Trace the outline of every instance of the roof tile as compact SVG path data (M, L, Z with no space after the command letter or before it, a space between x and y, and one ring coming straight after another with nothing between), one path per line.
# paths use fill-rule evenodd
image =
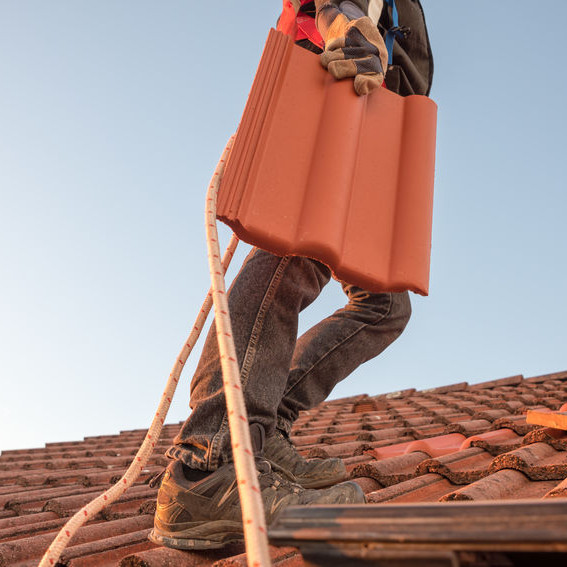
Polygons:
M101 566L110 563L115 563L124 557L134 552L146 550L156 546L147 539L153 522L147 528L140 530L117 535L111 532L107 537L82 544L70 546L64 550L61 556L60 562L71 567L80 567Z
M457 487L444 477L438 474L431 473L411 479L371 493L366 496L369 503L377 503L386 502L390 503L417 502L433 502L438 500L443 496L451 492Z
M243 545L231 545L222 550L194 552L188 551L182 551L160 547L127 555L120 563L120 567L203 567L212 565L217 560L237 554L242 553Z
M477 419L464 422L466 421L451 424L446 427L447 433L460 433L467 436L475 435L486 431L491 425L489 420L483 419Z
M567 479L565 479L546 494L543 498L567 498Z
M492 429L498 429L507 428L512 430L516 433L521 436L525 435L536 428L536 426L526 423L526 419L525 415L518 415L516 416L511 416L498 419L494 421L492 425Z
M464 449L470 446L475 447L479 447L485 450L493 456L508 452L521 446L524 438L510 429L505 428L490 431L467 438L460 449Z
M505 386L515 385L520 384L523 380L523 375L516 375L510 377L478 383L469 386L469 390L474 390L494 388Z
M301 555L297 549L292 547L281 547L279 548L270 546L270 554L272 561L272 565L279 567L304 567L305 564ZM247 557L245 553L243 553L237 556L218 560L211 567L248 567Z
M441 501L458 501L470 500L474 501L543 498L556 484L552 481L531 482L524 474L516 470L504 469L496 472L485 477L478 481L463 487L442 497Z
M538 383L545 382L549 380L567 380L567 371L560 372L549 374L531 377L525 379L524 382L531 382Z
M406 452L415 451L422 451L426 453L431 457L435 457L451 453L458 451L465 439L464 435L460 433L452 433L445 435L419 440L409 444L406 449Z
M525 435L523 439L523 444L528 444L541 442L546 443L559 451L567 451L567 432L551 428L540 428L532 431Z
M371 461L370 463L358 465L352 472L351 476L354 478L359 477L368 477L377 481L384 487L399 483L410 479L421 473L417 473L417 468L420 463L429 458L428 454L421 452L413 452L377 461Z
M370 477L362 476L358 477L358 476L351 479L352 481L359 485L365 494L374 492L384 487L375 479Z
M470 447L466 449L453 453L426 460L420 463L416 472L421 475L429 473L436 473L442 475L454 484L462 485L477 481L488 474L489 467L492 461L492 456L481 448Z
M15 538L26 537L46 531L52 531L62 526L66 520L58 517L55 514L49 513L30 514L35 517L29 518L28 516L18 517L17 518L29 519L28 523L17 524L4 528L0 528L0 541ZM42 521L37 518L41 515L48 515L53 517Z
M567 477L567 454L556 450L546 443L536 443L527 445L496 457L492 463L490 469L490 473L504 469L514 469L522 472L529 478L536 481L543 480L562 480Z

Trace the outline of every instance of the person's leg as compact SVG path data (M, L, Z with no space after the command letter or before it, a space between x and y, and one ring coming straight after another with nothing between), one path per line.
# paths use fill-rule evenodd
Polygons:
M347 305L313 327L299 338L293 355L290 372L282 401L278 409L277 428L288 435L299 411L311 408L325 400L336 384L346 377L361 364L377 356L402 333L411 315L411 306L408 293L371 293L352 285L342 284L349 301Z
M229 291L228 297L236 351L240 368L246 405L250 422L262 425L267 436L274 432L278 407L288 380L289 369L297 338L298 313L313 301L330 278L330 270L318 262L303 257L279 257L256 248L251 252ZM216 331L213 323L204 346L202 355L191 385L191 413L166 455L194 469L213 471L231 460L230 441Z

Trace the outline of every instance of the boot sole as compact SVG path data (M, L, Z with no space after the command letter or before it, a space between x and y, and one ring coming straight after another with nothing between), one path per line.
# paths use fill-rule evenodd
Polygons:
M165 532L155 527L148 536L149 540L156 544L180 550L200 550L219 549L231 543L241 542L243 539L243 532L242 523L220 520L214 521L200 522L189 528L181 531L171 532Z

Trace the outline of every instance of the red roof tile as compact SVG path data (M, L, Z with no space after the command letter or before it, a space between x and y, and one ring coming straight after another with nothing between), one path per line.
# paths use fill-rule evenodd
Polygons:
M440 501L465 500L481 501L488 500L514 500L523 499L542 498L546 495L548 491L552 490L556 483L551 481L543 482L532 482L522 473L516 470L504 469L489 475L478 481L443 496Z
M371 461L370 463L357 466L352 472L351 477L369 477L379 482L382 487L390 486L410 479L416 476L417 466L429 457L426 453L420 452L413 452L397 456L377 461Z
M428 459L420 463L416 471L417 475L432 473L440 474L455 484L459 485L472 483L487 475L489 467L492 461L490 454L480 448L472 447L432 459Z
M386 502L390 503L417 502L434 502L439 500L443 496L453 491L457 486L439 474L427 474L391 486L371 493L366 496L369 503L377 503Z

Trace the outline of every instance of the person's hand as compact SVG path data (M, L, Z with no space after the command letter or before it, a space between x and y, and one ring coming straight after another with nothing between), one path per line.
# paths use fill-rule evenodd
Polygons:
M325 49L321 56L321 62L336 79L342 79L348 77L354 77L354 87L357 94L362 95L367 94L377 87L381 86L383 82L388 63L388 53L383 39L378 29L369 17L363 17L350 21L339 9L333 8L334 18L328 27L324 26L323 35L325 42Z

